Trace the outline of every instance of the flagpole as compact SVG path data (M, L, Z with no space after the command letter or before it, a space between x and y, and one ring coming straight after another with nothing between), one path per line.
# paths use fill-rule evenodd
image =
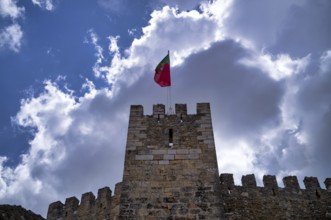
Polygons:
M173 114L172 105L172 98L171 89L171 85L167 87L167 104L169 107L168 114ZM170 59L170 53L168 49L168 53L169 61ZM169 62L170 65L170 61Z
M168 110L168 114L173 114L172 103L172 99L171 86L167 87L167 104L169 109Z

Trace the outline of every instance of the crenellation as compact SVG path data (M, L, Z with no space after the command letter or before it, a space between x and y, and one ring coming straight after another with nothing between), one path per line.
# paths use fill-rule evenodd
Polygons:
M211 113L210 108L210 104L208 103L197 103L197 112L198 116L200 114L210 115Z
M110 188L108 187L102 187L104 188L100 188L98 191L98 194L97 201L101 201L102 202L107 203L111 200L112 192Z
M92 219L99 220L110 219L111 214L111 210L115 210L118 202L118 197L114 196L114 203L112 203L113 198L111 195L111 191L109 187L105 187L98 190L98 195L97 199L92 192L82 193L81 202L75 197L70 197L65 200L65 204L59 201L50 204L49 207L47 217L48 220L60 220L58 219L67 220L88 220ZM117 186L117 191L119 191L120 182Z
M68 219L72 218L77 214L77 210L79 206L79 200L75 197L70 197L65 200L64 213L64 217L66 217Z
M133 118L142 117L144 114L143 106L141 105L131 105L130 114L130 118Z
M77 213L78 219L83 220L88 219L85 217L89 216L93 216L95 212L95 197L93 193L91 192L86 192L88 193L84 193L81 198L81 202L78 208L78 212Z
M220 181L221 185L223 185L226 187L224 188L233 189L234 187L234 183L233 174L225 173L224 173L220 175Z
M185 104L175 104L175 111L178 118L180 118L180 120L181 120L187 116L187 105Z
M331 190L331 178L326 178L324 182L326 189Z
M105 187L98 190L98 195L95 204L97 219L110 219L111 213L112 202L112 198L111 196L112 192L109 187Z
M272 175L264 175L263 178L263 183L265 188L272 189L278 189L278 184L276 178L276 176Z
M95 196L92 192L88 192L83 194L82 194L80 206L89 207L93 205L94 205L95 200Z
M295 176L287 176L283 178L283 182L285 187L285 189L297 191L301 189L300 188L297 177Z
M254 174L251 174L247 175L243 175L241 180L242 182L243 187L251 188L255 188L257 186L255 176Z
M154 118L158 118L160 119L165 117L165 105L161 104L155 104L157 105L153 105L153 116Z
M241 186L234 185L231 189L226 182L232 182L232 174L220 174L221 190L221 196L223 200L224 214L223 219L246 219L249 215L251 219L326 219L331 218L331 213L328 208L331 200L331 192L325 189L318 188L318 180L314 177L305 177L304 182L310 183L316 188L301 189L297 183L297 177L293 176L283 178L288 185L283 188L279 188L275 176L267 175L263 177L264 187L257 187L253 188L244 184ZM251 181L253 179L251 175L248 175L244 177L250 176Z
M318 180L317 177L305 177L303 181L306 189L309 190L313 190L320 189L320 185Z
M48 209L47 218L48 220L51 219L57 219L61 216L62 218L64 209L64 204L62 202L58 201L57 201L55 202L54 202L50 204Z
M197 114L187 114L187 104L175 104L175 114L165 112L165 106L161 104L154 105L152 115L144 115L143 105L131 105L122 182L116 184L114 196L109 187L100 188L96 199L92 192L82 194L80 205L76 197L67 198L64 204L59 201L50 204L47 216L47 220L92 220L145 219L297 219L331 219L331 177L324 181L326 189L322 189L316 177L305 177L303 181L306 188L301 190L296 176L283 177L284 187L279 187L275 175L263 175L263 187L257 186L255 174L242 175L242 185L235 185L233 175L229 173L223 173L219 175L210 109L209 103L197 103Z

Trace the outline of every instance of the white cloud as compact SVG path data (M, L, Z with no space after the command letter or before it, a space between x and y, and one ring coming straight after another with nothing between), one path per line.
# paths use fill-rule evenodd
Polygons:
M149 71L153 68L150 64L159 62L162 57L170 50L171 56L171 61L173 66L181 64L185 58L191 54L202 50L206 50L212 43L222 39L220 32L219 21L207 13L200 13L195 10L187 12L178 12L176 9L165 6L160 11L155 11L151 14L151 18L148 25L142 29L143 35L138 39L134 39L130 48L125 51L125 56L121 56L117 48L117 37L110 37L110 52L113 56L111 64L100 68L104 71L109 83L113 83L117 80L127 80L126 76L120 76L131 68L140 68L139 71L133 71L128 83L131 84L145 71Z
M14 19L20 17L24 12L24 8L22 7L18 7L16 4L17 1L15 0L1 0L0 3L0 15L3 17L10 17Z
M49 11L50 11L54 10L55 6L54 8L53 0L32 0L32 2L33 4L38 6L43 9L45 9Z
M251 67L255 67L264 71L271 76L274 80L280 80L292 76L292 75L304 72L310 60L310 55L304 56L306 57L296 59L292 59L288 54L277 54L275 58L270 54L255 54L254 56L240 60L238 61L242 64Z
M173 0L160 0L160 2L164 2L163 3L172 7L179 8L181 10L191 10L197 7L204 1L208 2L206 1L208 0L183 0L179 1Z
M236 186L237 185L241 185L241 179L242 175L245 175L254 173L257 178L259 185L261 185L262 176L267 173L267 170L262 167L255 166L258 160L257 156L258 152L254 148L252 145L248 144L246 140L229 140L226 136L222 136L218 137L218 133L216 133L215 139L217 152L217 156L219 165L220 172L233 173Z
M126 106L127 111L123 111L121 103L118 105L111 100L111 92L107 89L95 90L93 83L89 81L83 86L88 90L85 95L78 98L73 96L72 91L62 91L58 86L61 82L55 82L45 81L45 91L37 96L26 99L22 101L20 110L13 119L21 128L33 129L34 137L30 142L30 150L25 154L21 155L22 161L17 167L11 168L4 166L6 158L0 157L0 183L1 187L0 196L1 200L10 203L17 203L42 214L46 214L48 204L58 199L62 200L67 197L74 195L80 197L81 192L95 190L109 184L113 188L115 183L120 181L124 154L125 131L127 127L127 122L129 106ZM84 169L84 175L80 174ZM32 203L30 197L34 198Z
M290 13L292 8L299 5L304 5L307 1L293 0L287 0L269 1L267 2L263 0L254 0L250 1L233 1L233 4L228 13L231 14L225 23L225 27L227 34L233 38L251 42L258 48L268 47L274 44L277 40L279 33L283 28Z
M99 0L97 1L100 6L113 12L114 12L118 13L123 11L127 6L128 5L128 1L126 0Z
M322 73L326 73L326 75L329 70L330 72L331 66L331 50L327 50L327 51L323 53L320 59L320 68Z
M103 48L98 44L98 40L99 40L97 35L92 29L88 31L89 37L85 39L84 43L89 43L93 45L96 52L95 53L96 61L93 67L93 71L95 76L98 77L103 77L103 71L104 71L102 67L99 66L102 64L103 64L105 58L104 57L103 52Z
M16 52L19 52L21 46L22 36L23 38L23 33L19 24L14 24L12 25L7 27L0 32L0 48L3 47L8 46L9 48L10 49Z
M110 36L107 52L99 45L97 34L93 31L89 32L88 42L94 45L96 61L94 68L96 76L105 78L112 88L97 90L90 79L83 86L87 92L80 97L75 97L71 91L62 91L56 83L47 81L43 93L22 101L20 110L16 116L16 121L19 125L28 129L32 127L36 133L30 142L31 150L22 156L22 162L17 167L9 168L4 165L6 158L0 157L1 178L0 183L4 187L0 192L1 200L16 202L44 214L48 203L59 199L63 201L68 196L76 195L108 185L112 186L121 179L129 108L129 104L142 104L145 108L145 114L151 112L152 104L165 102L164 92L153 82L153 69L170 49L171 55L174 102L187 103L189 108L197 102L211 102L214 129L218 151L218 157L220 172L234 172L237 182L241 174L254 173L259 177L263 174L287 175L292 174L303 175L304 171L315 172L307 175L317 175L324 176L330 164L328 154L318 155L318 151L328 152L330 111L330 87L330 51L324 51L316 72L307 73L314 61L314 54L295 59L286 51L279 54L270 52L260 53L253 47L242 46L243 40L231 35L231 27L225 28L225 21L235 14L235 4L231 1L216 1L212 3L204 3L199 12L195 10L184 12L168 7L153 12L148 25L143 28L143 35L121 54L117 36ZM105 56L112 56L111 62L107 63ZM246 37L254 42L261 42L256 38ZM31 197L35 198L36 204L29 203Z

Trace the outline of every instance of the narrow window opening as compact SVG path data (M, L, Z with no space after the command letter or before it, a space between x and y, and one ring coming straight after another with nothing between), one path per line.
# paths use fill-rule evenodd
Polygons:
M272 190L273 196L277 195L276 194L276 193L275 191L273 187Z
M160 122L160 114L158 114L158 119L157 120L159 124Z
M169 147L172 147L173 145L173 129L169 129Z
M101 202L99 206L101 209L103 206L103 204Z
M316 188L316 197L319 199L321 197L320 193Z
M183 122L182 113L180 116L180 122L182 123Z
M228 194L230 195L231 194L231 190L229 186L228 188Z

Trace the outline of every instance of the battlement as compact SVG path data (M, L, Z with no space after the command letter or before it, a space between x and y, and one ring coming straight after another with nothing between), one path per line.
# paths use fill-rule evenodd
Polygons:
M316 177L305 177L303 181L306 189L301 189L296 176L287 176L283 178L284 188L279 187L275 176L271 175L267 175L263 176L263 186L257 186L254 174L244 175L241 180L242 185L234 185L233 174L220 174L221 192L221 196L223 200L225 219L242 219L246 217L248 212L253 219L267 219L271 217L274 219L324 219L331 218L330 206L331 204L330 178L328 178L324 181L326 189L321 189L320 185Z
M98 194L97 199L92 192L88 192L83 194L82 193L81 202L75 197L70 197L65 200L65 204L59 201L50 204L48 211L47 219L57 219L61 218L66 219L77 219L77 218L81 220L94 218L95 219L104 219L105 217L109 218L112 207L111 205L113 196L111 196L112 192L109 187L105 187L98 190Z
M287 176L283 178L284 188L279 187L277 183L276 176L272 175L263 175L263 186L257 186L256 179L254 174L250 174L242 176L241 185L235 185L233 175L228 173L222 173L220 176L221 194L225 207L225 215L224 219L230 219L246 215L240 212L250 210L254 212L258 210L265 210L257 216L268 216L267 212L272 210L273 216L282 215L286 207L290 202L292 209L303 208L307 213L301 216L311 216L311 211L304 208L309 205L310 209L323 213L319 216L330 216L331 193L329 188L331 178L326 178L325 182L325 189L321 188L317 177L305 177L303 181L305 186L304 190L300 187L296 176ZM98 190L98 194L97 199L92 192L87 192L82 194L80 202L76 197L70 197L65 200L65 204L59 201L49 204L47 220L60 219L66 220L77 219L83 220L92 218L97 220L106 219L111 219L119 214L119 206L122 183L117 183L115 190L115 195L112 197L112 192L109 187L105 187ZM251 204L259 203L261 207L250 207ZM244 210L240 204L246 204Z
M301 190L312 190L321 189L319 182L317 178L318 177L305 177L303 181L304 183L305 189L300 188L298 180L296 176L287 176L282 179L284 184L284 188L280 188L277 183L276 176L272 175L264 175L263 178L263 187L267 189L276 189ZM243 175L241 181L242 185L241 187L246 188L257 188L256 179L254 174ZM220 175L220 183L225 187L229 187L227 188L231 189L235 186L233 176L233 174L225 173L221 174ZM325 186L325 190L328 190L330 186L330 178L326 178L325 182L324 180ZM237 186L235 187L240 187L240 186L235 185Z
M155 118L163 118L167 115L165 109L165 105L163 104L157 104L153 105L153 111L152 116ZM130 112L130 117L136 118L139 117L143 117L144 115L144 109L142 105L131 105ZM175 104L175 115L178 117L184 117L188 115L187 110L187 105L185 104ZM210 114L210 104L208 103L197 103L197 105L196 109L197 115L206 114Z

